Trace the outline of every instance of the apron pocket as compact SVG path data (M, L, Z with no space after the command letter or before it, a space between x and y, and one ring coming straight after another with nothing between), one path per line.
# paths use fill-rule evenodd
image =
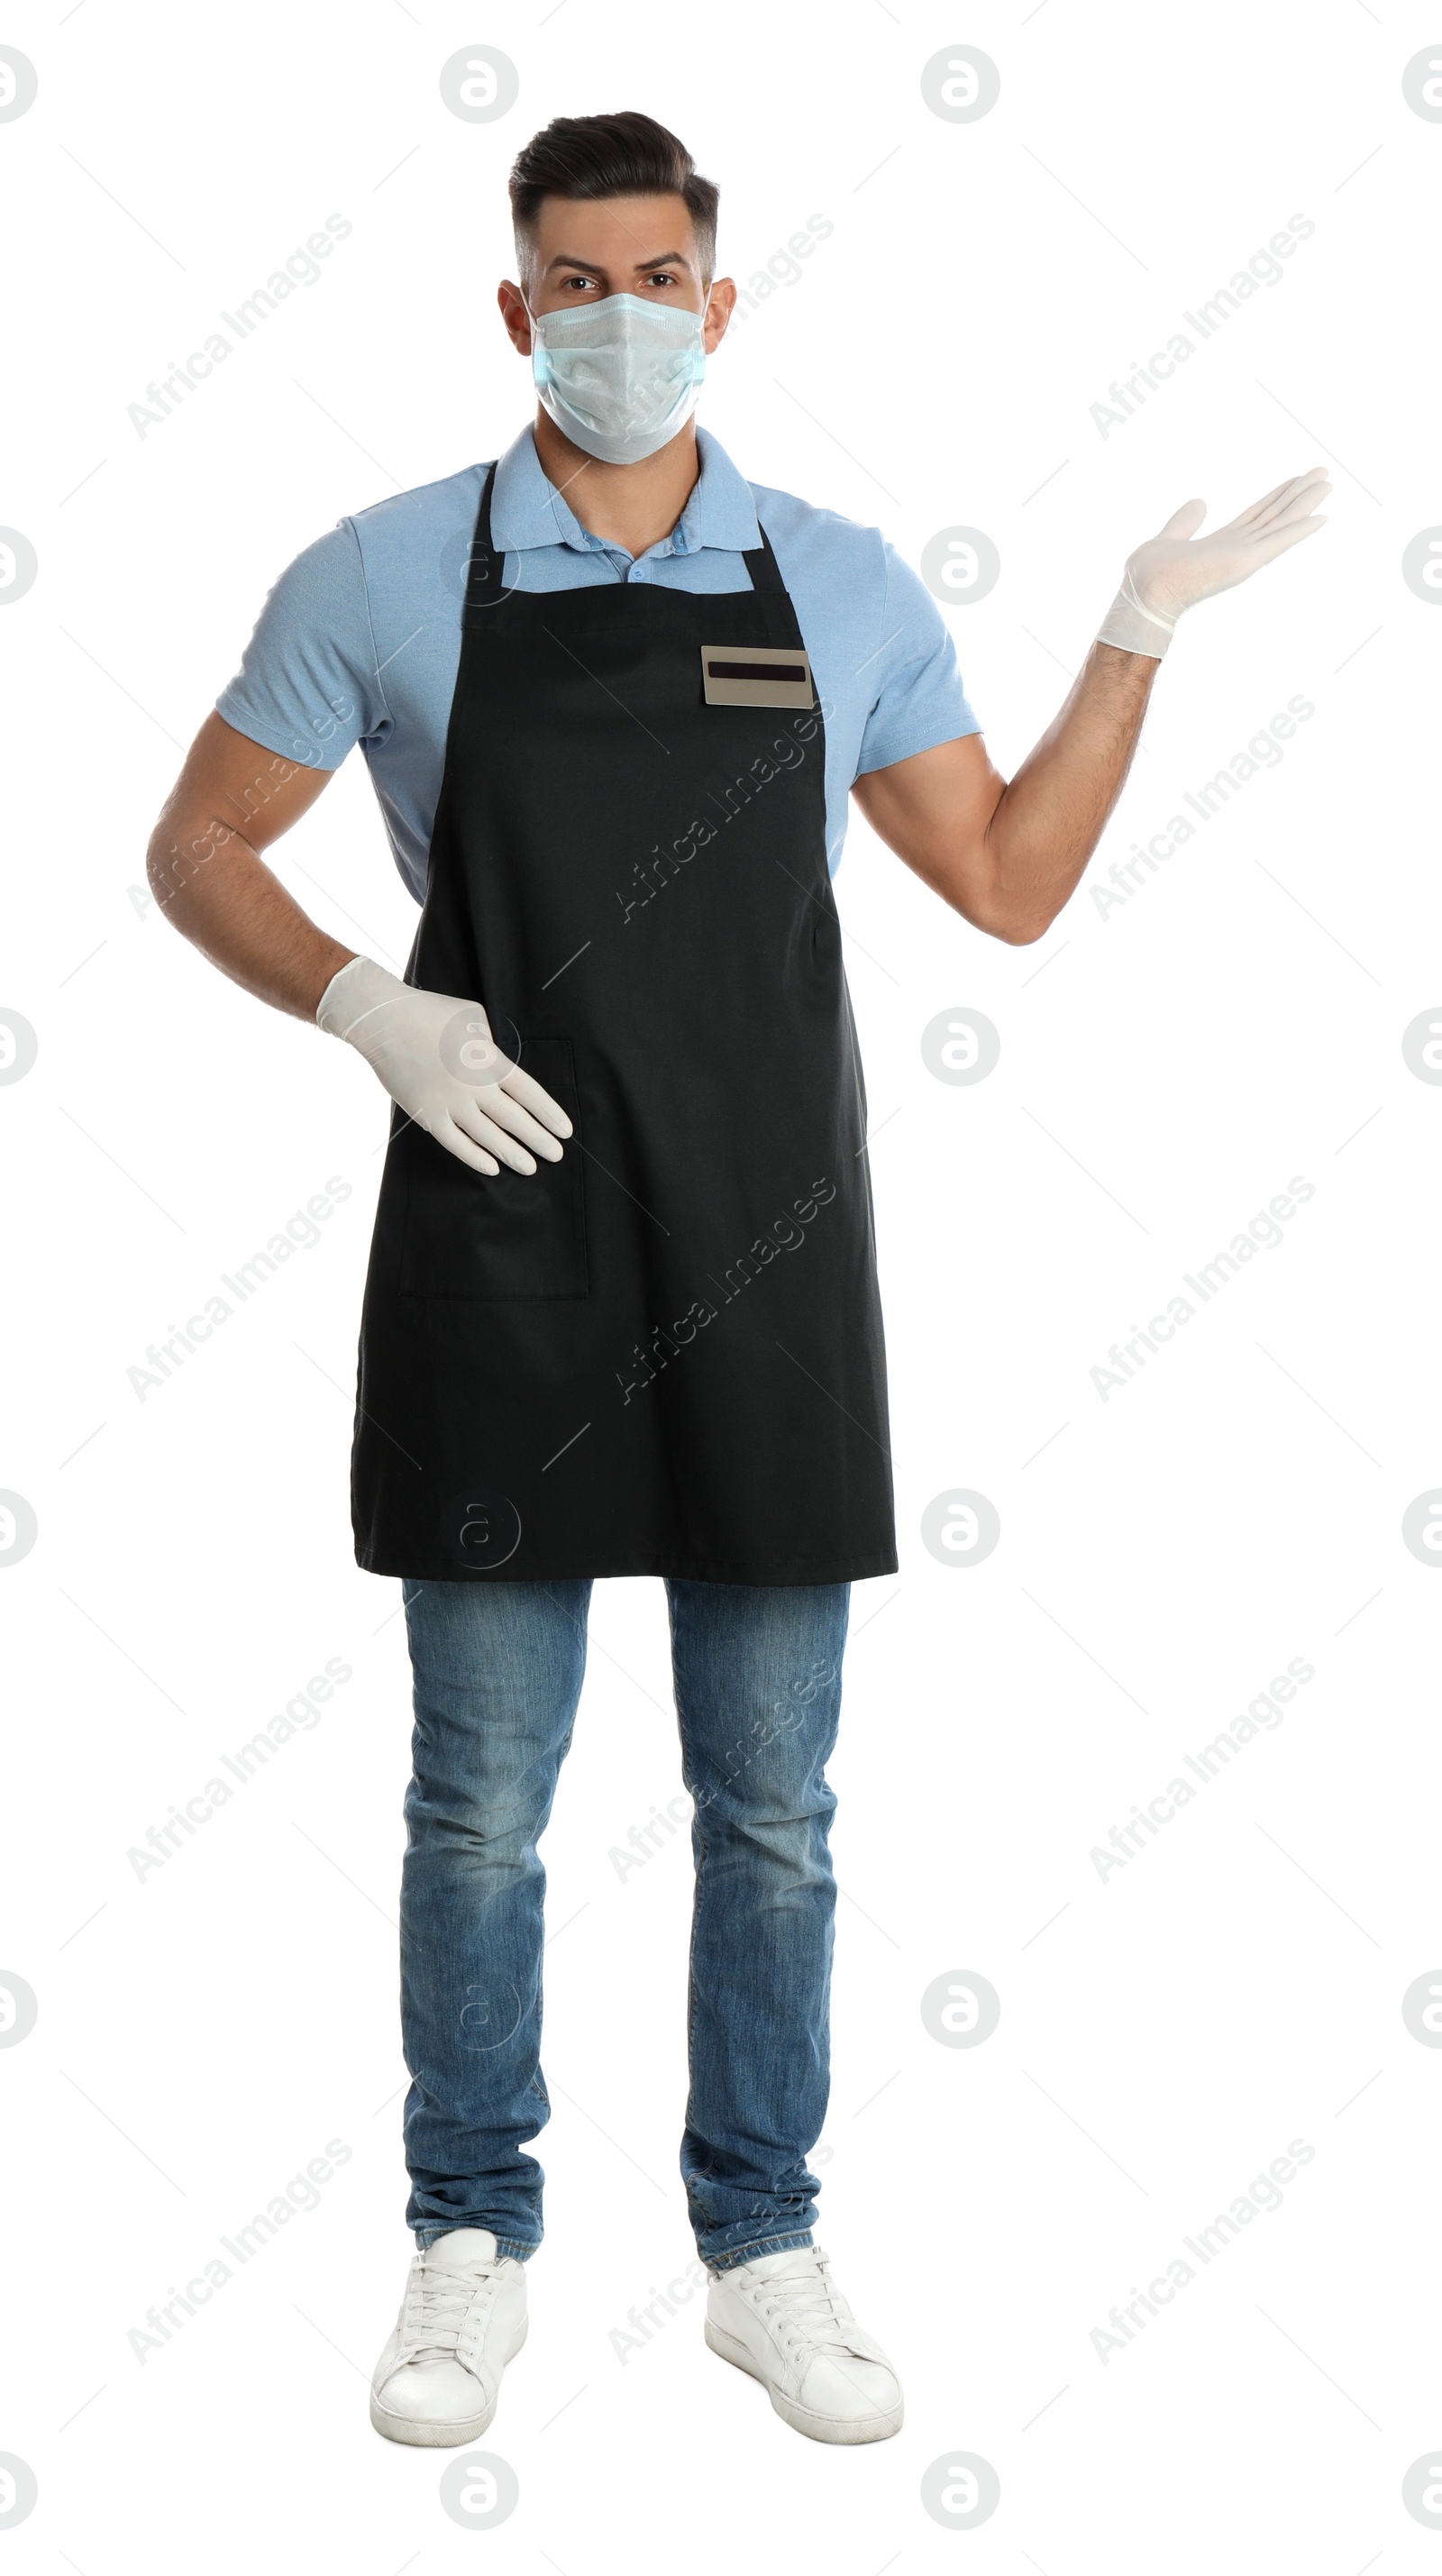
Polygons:
M559 1164L540 1159L532 1176L503 1169L494 1177L477 1173L417 1128L409 1127L399 1145L407 1153L408 1187L399 1286L401 1296L447 1299L567 1299L588 1295L583 1157L570 1042L560 1038L521 1038L520 1065L560 1104L573 1123Z

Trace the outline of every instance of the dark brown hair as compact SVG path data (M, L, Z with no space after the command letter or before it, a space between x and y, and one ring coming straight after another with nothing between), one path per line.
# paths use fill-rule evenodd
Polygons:
M696 237L703 275L709 279L714 267L719 187L696 173L692 157L677 137L655 120L637 111L577 118L557 117L535 135L518 155L510 173L509 190L518 257L525 271L534 248L539 207L544 196L584 201L634 195L680 195L687 207Z

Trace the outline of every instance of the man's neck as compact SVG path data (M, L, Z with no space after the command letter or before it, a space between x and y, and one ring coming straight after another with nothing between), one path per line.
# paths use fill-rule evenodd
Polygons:
M617 466L592 458L570 441L539 405L533 439L542 470L583 526L595 536L637 557L672 532L701 471L693 416L664 448L639 464Z

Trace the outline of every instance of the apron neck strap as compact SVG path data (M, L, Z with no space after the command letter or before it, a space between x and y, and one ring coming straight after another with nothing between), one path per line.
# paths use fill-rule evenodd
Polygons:
M463 620L463 629L484 621L485 612L508 596L503 586L504 554L494 548L491 530L491 504L496 467L494 463L487 470L468 567ZM768 536L758 517L759 547L743 551L742 557L754 592L785 595L785 586Z
M758 548L744 551L742 556L755 591L785 595L785 585L765 529L758 517L757 524L761 542Z
M494 549L491 532L491 501L496 468L494 462L487 470L468 563L463 619L463 632L484 621L484 612L500 603L506 594L503 588L504 555Z

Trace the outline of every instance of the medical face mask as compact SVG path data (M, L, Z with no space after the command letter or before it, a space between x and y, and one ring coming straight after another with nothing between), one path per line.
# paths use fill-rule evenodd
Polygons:
M619 293L592 304L532 315L534 380L544 409L568 438L589 455L611 464L635 464L652 455L676 435L696 408L705 367L703 334L704 314Z

